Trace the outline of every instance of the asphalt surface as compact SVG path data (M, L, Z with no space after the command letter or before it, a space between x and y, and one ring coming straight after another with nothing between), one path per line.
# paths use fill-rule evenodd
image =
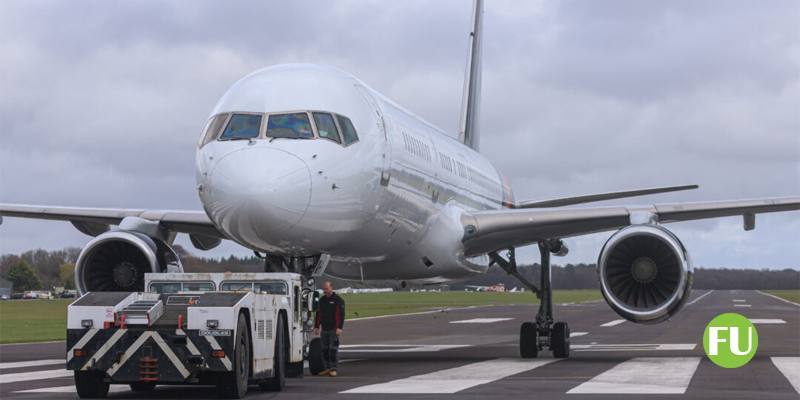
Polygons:
M537 308L531 305L479 307L404 316L346 321L339 374L337 378L308 376L301 379L290 379L282 393L261 392L253 385L247 398L305 399L318 397L350 399L395 398L467 398L608 399L631 398L754 399L800 399L800 305L782 301L754 291L696 291L680 314L669 321L655 325L639 325L622 321L602 302L556 305L556 320L568 322L573 333L571 358L557 361L546 351L533 361L518 358L518 326L533 316ZM0 346L0 398L41 399L76 399L70 374L63 369L64 342ZM703 355L702 338L704 327L713 317L724 312L738 312L752 319L766 320L756 324L759 337L758 353L750 363L738 369L724 369L713 364ZM138 394L127 391L127 386L112 386L111 398L188 398L216 398L209 387L176 386L158 387L154 392Z

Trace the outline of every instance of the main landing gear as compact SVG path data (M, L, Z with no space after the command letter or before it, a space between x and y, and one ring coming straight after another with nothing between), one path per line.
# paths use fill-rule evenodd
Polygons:
M540 283L538 287L519 273L516 262L514 248L508 249L507 260L495 252L489 253L492 263L496 263L509 274L513 276L537 295L540 300L539 309L533 322L524 322L520 328L520 354L522 358L534 358L538 356L539 351L548 348L552 351L555 358L569 358L570 344L570 331L566 322L554 322L552 308L552 295L550 257L552 253L558 255L566 255L567 249L561 240L554 239L544 241L538 243L541 261Z

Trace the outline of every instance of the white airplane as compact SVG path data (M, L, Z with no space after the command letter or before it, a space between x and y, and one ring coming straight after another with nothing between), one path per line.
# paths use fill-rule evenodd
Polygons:
M510 185L497 168L478 152L480 99L482 0L475 0L459 140L392 101L353 76L333 67L303 64L278 65L257 71L234 83L214 107L197 147L196 166L197 190L205 211L175 211L83 208L0 204L0 216L69 221L84 234L96 237L83 248L76 266L76 283L81 291L142 291L145 271L181 271L180 261L171 247L176 233L187 233L196 249L208 250L227 238L264 255L266 271L292 270L310 277L322 274L353 280L392 280L436 283L484 273L495 262L542 298L536 320L523 323L520 330L520 350L522 357L534 357L546 347L557 357L569 356L569 330L566 323L552 320L549 254L566 254L562 238L617 229L599 254L598 269L602 292L612 309L630 321L648 323L663 321L678 311L688 297L692 280L688 253L678 238L664 227L665 223L728 216L743 216L745 230L754 229L755 213L800 210L800 197L694 203L663 204L640 207L566 207L578 204L696 188L692 185L635 190L538 201L515 202ZM538 242L543 266L539 284L526 281L516 272L514 248Z

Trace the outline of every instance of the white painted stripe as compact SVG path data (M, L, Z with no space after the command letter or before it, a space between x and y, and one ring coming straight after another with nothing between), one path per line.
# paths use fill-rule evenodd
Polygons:
M747 300L741 299L734 299L733 302L744 302Z
M471 345L416 345L412 344L406 345L390 344L386 345L380 344L370 344L366 345L344 345L340 346L340 352L359 352L382 353L394 353L417 352L434 352L451 349L467 347Z
M612 327L623 323L627 321L624 319L618 319L599 325L602 327Z
M743 307L748 308L752 306L749 304L734 304L734 307Z
M751 323L756 324L785 324L786 322L785 320L781 319L749 319Z
M7 374L0 375L0 384L46 379L70 377L73 377L73 370L57 369L55 370L48 370L31 372L27 372Z
M70 385L68 386L63 386L51 387L35 389L18 391L13 393L76 393L76 389L74 385ZM109 389L109 393L116 393L129 392L131 388L127 385L111 385Z
M588 332L571 332L570 334L570 338L583 336L588 335Z
M74 353L74 349L79 349L84 347L95 335L99 330L95 328L91 328L72 348L67 351L66 356L66 362L69 363L73 357Z
M12 362L0 363L0 370L4 369L21 368L39 366L59 364L65 364L65 359L45 359L43 360L36 360L28 361Z
M787 379L794 388L796 392L800 393L800 357L771 357L772 362Z
M184 379L188 377L190 373L185 367L184 365L172 350L165 342L161 335L157 332L152 332L152 337L164 353L166 354L168 358L183 377Z
M664 357L662 358L636 358L626 361L575 387L566 393L570 394L684 394L700 362L700 357Z
M186 337L186 346L190 353L190 354L195 355L200 355L200 352L191 340L182 329L177 329L176 332L177 335L184 336Z
M118 329L112 336L95 354L96 355L91 356L87 363L83 366L81 370L88 370L96 361L101 359L110 348L126 333L127 329Z
M141 334L124 352L123 355L118 362L116 362L107 370L107 374L111 377L124 365L145 342L149 338L152 336L152 332L146 331Z
M755 291L761 294L778 300L786 303L794 305L800 307L800 304L780 297L769 293L763 292L759 290Z
M554 359L542 360L515 359L497 359L468 364L463 366L378 384L363 386L341 392L346 394L353 393L382 394L438 394L455 393L476 386L485 384L540 367L559 360Z
M450 321L451 324L461 324L480 323L480 324L500 322L503 321L513 320L513 318L476 318L472 319L455 321Z
M712 293L713 291L714 290L710 290L705 293L697 298L687 303L687 306L689 306L699 301L703 298Z
M211 346L213 350L221 350L221 347L217 341L213 336L205 336L206 340L208 341ZM220 360L224 366L225 366L228 371L232 370L232 364L230 360L226 354L225 357Z
M697 345L691 343L683 344L679 343L669 344L601 344L594 343L583 345L574 344L570 346L571 349L577 351L689 351L694 350Z

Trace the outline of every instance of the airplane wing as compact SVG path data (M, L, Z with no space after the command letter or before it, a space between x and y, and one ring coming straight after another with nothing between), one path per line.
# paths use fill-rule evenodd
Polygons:
M126 217L137 217L153 221L157 221L166 229L172 232L184 233L222 239L226 238L215 226L205 213L201 211L174 211L123 209L95 208L60 207L34 205L0 204L0 224L3 216L38 219L69 221L80 231L88 235L93 236L108 230L109 225L117 225Z
M747 200L688 203L674 203L635 207L542 208L534 209L506 209L468 212L461 216L465 232L462 241L465 247L465 255L470 256L508 248L521 246L552 238L561 238L617 229L636 223L655 222L663 223L742 215L746 230L754 229L755 214L761 213L800 210L800 197Z
M514 208L522 209L525 208L539 208L558 207L586 203L625 198L655 194L679 191L690 190L699 188L699 185L684 185L677 186L650 188L624 191L568 197L533 201L525 201L515 204Z

